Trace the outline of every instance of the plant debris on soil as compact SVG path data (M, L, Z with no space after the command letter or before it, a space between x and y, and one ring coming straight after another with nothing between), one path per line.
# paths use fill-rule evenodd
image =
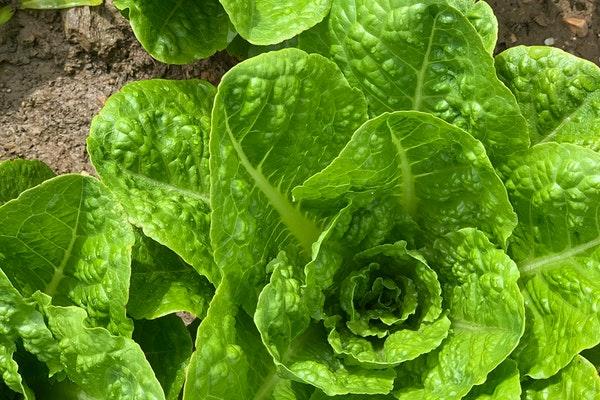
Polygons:
M102 6L77 8L59 11L18 11L13 19L0 28L0 160L18 157L43 160L58 173L87 171L93 173L85 152L85 141L91 119L101 108L105 99L128 82L152 78L188 79L199 78L217 84L224 73L237 61L223 52L205 60L188 66L168 66L152 59L141 47L133 35L127 22L109 1ZM499 21L500 30L497 51L521 44L530 45L549 44L600 64L600 13L595 0L489 0Z

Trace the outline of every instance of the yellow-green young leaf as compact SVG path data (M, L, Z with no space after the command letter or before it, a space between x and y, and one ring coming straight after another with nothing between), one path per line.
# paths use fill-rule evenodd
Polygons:
M496 57L496 64L498 76L515 95L520 108L528 123L532 143L545 142L569 142L600 151L600 89L600 68L591 62L574 56L556 48L535 46L531 47L519 46L505 51Z
M128 84L108 99L100 113L93 119L88 144L90 158L102 180L111 190L123 205L133 224L142 228L146 235L173 250L198 271L216 284L221 277L213 261L208 234L210 219L209 197L208 144L210 117L215 88L207 82L198 80L180 81L150 80Z
M189 333L184 323L178 316L172 314L153 320L135 320L134 325L133 340L140 345L165 393L166 400L178 400L185 380L185 371L192 353L192 341Z
M527 328L514 355L521 372L537 379L551 377L564 367L582 350L597 345L600 341L600 226L599 214L600 194L600 153L572 144L544 143L535 146L521 155L512 157L504 169L507 190L518 217L519 223L511 240L509 251L519 268L521 275L520 285L525 299Z
M581 356L576 356L566 367L550 378L542 380L529 380L523 383L524 400L544 400L548 399L575 400L597 400L600 396L600 378L597 372L591 363Z
M80 6L97 6L102 4L103 0L22 0L19 4L19 8L24 9L59 9L70 8Z
M329 12L332 0L220 0L229 15L236 31L249 42L258 45L266 45L275 44L291 38L321 21Z
M133 233L122 208L104 186L94 178L80 175L64 175L49 180L36 187L25 192L17 199L0 206L0 267L18 291L24 296L29 296L39 290L52 297L53 305L77 305L84 308L88 313L87 324L105 327L115 334L130 335L132 327L125 314L130 279L131 247L134 241Z
M517 364L513 360L507 359L488 375L487 380L482 384L474 387L464 399L467 400L519 400L521 397L521 389L520 376L517 368Z
M403 0L334 0L329 18L330 57L338 64L352 85L361 89L367 97L371 115L376 116L386 111L415 110L431 113L465 130L483 142L492 162L503 160L511 153L527 148L529 143L526 123L512 94L496 77L493 59L490 52L490 41L485 45L471 22L458 10L447 5L445 1L429 1L419 2ZM464 10L468 3L456 1L451 3Z
M439 348L397 369L398 377L394 393L401 400L422 399L426 400L447 399L460 399L468 393L473 386L484 383L489 373L507 358L519 341L525 327L523 301L517 282L519 275L516 265L504 252L494 247L482 232L471 229L463 229L436 241L428 259L440 277L445 306L448 310L451 323L449 336Z
M421 246L427 244L446 233L467 227L479 228L503 247L516 224L516 216L509 202L506 190L493 168L481 143L462 130L428 114L411 111L405 111L382 115L369 121L357 130L348 144L330 165L293 190L294 198L326 205L335 210L341 199L353 193L358 194L369 192L377 193L380 202L388 201L393 208L399 208L420 227L417 243Z
M211 197L211 240L217 265L233 280L234 298L244 303L247 310L254 310L257 295L265 280L265 265L283 248L292 256L306 260L310 259L312 243L316 241L321 231L320 225L291 200L291 189L328 165L348 141L356 128L366 120L366 103L360 92L350 87L335 64L321 56L308 54L296 49L288 49L257 56L239 64L225 75L219 87L214 106L210 145Z
M214 288L206 278L198 274L195 270L172 251L140 233L136 229L136 242L133 248L132 257L131 285L127 307L128 314L137 319L152 319L176 312L185 311L190 313L199 318L204 318L210 301L214 293Z
M133 32L144 48L151 56L160 61L171 64L184 64L208 57L227 46L230 33L230 24L227 14L218 0L117 0L114 5L121 10L128 9L128 16Z
M41 183L46 180L55 176L54 172L47 165L40 161L34 160L15 159L0 162L0 205L10 200L18 197L20 193Z

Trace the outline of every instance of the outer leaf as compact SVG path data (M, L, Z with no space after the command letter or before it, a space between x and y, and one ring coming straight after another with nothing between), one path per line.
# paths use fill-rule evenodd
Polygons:
M574 360L557 374L548 379L542 380L532 380L523 384L524 390L524 400L566 399L594 400L599 398L600 394L600 378L593 365L584 358L580 356L575 356Z
M28 351L37 355L39 359L47 364L50 373L54 374L62 369L58 347L52 334L45 324L44 317L33 305L26 302L10 282L4 273L0 269L0 373L4 382L12 391L22 394L26 400L35 398L32 391L24 383L19 371L19 366L14 358L14 354L17 349L17 341L22 340L24 348Z
M421 0L420 2L424 4L446 4L455 8L464 14L477 31L488 53L493 54L496 45L498 28L498 24L492 8L484 1L470 0ZM317 53L330 58L331 38L329 30L329 17L326 17L323 22L316 25L312 28L302 33L298 36L298 47L310 53ZM414 0L405 0L402 2L396 1L395 5L408 4Z
M293 190L294 197L301 200L334 200L352 193L376 192L397 207L401 207L408 216L415 221L422 231L419 243L429 243L444 234L465 227L478 227L503 246L516 224L516 217L509 202L505 188L492 167L481 144L465 132L433 116L418 112L397 112L372 119L357 130L349 143L329 166Z
M320 22L329 12L332 0L282 0L278 1L266 0L220 0L230 17L238 33L252 44L265 45L275 44L292 37Z
M137 319L152 319L180 311L186 311L199 318L204 318L210 300L214 293L214 287L172 251L140 233L136 232L136 243L133 248L133 253L131 277L131 286L127 310L130 315Z
M135 400L158 400L165 399L164 394L150 366L138 344L128 338L121 336L113 336L106 330L102 328L88 328L85 324L86 315L85 311L77 307L58 307L50 305L48 297L38 292L34 296L43 308L49 327L57 341L61 352L61 361L69 378L78 385L90 395L108 400L119 400L125 398Z
M489 374L485 383L474 387L464 399L467 400L519 400L521 397L521 387L520 378L516 363L508 358Z
M600 152L600 69L595 64L574 56L556 48L546 47L530 47L520 46L509 49L496 57L497 74L515 95L522 112L528 123L532 143L555 141L575 143Z
M185 376L185 369L192 353L192 341L186 326L180 318L173 314L152 321L144 320L135 321L135 328L133 334L133 338L140 346L144 352L148 361L152 367L166 395L166 400L177 400L184 384Z
M228 16L218 0L119 0L116 5L121 10L129 8L128 17L135 35L145 49L153 57L160 61L171 64L185 64L200 59L208 57L227 46L230 27Z
M402 0L357 0L353 1L335 0L330 16L331 55L354 87L359 87L367 97L371 114L378 115L384 111L411 110L429 112L467 131L483 142L492 161L497 161L516 151L527 148L529 143L525 121L512 94L496 77L493 60L471 23L458 11L444 4L431 4Z
M74 304L85 308L88 313L88 324L107 327L111 332L130 336L132 326L125 314L128 292L133 234L122 209L110 194L96 179L79 175L62 175L23 193L19 198L0 207L0 266L20 293L27 296L39 290L53 297L53 304Z
M515 348L524 330L524 315L523 302L517 283L519 275L515 264L502 251L495 248L482 233L472 229L463 229L436 241L432 255L431 265L438 265L445 303L452 323L449 336L438 349L416 360L405 369L400 369L395 393L399 399L459 399L468 393L473 386L484 383L488 373L498 366Z
M310 398L310 400L326 400L330 399L337 400L391 400L396 398L392 394L384 395L355 395L351 394L335 396L328 396L321 391L317 390L313 394Z
M218 282L221 276L212 259L208 235L209 222L208 137L210 126L210 113L215 90L209 83L197 80L181 81L149 80L129 84L108 99L100 113L93 119L88 144L90 159L104 182L124 206L132 222L143 229L145 234L174 251L212 282Z
M17 198L20 193L41 183L46 180L55 176L54 172L47 165L40 161L32 160L15 159L6 161L0 163L0 205L12 199Z
M515 355L520 371L536 379L552 376L569 363L574 356L584 349L598 344L600 340L600 231L599 211L600 197L600 155L588 149L569 144L548 143L535 146L520 157L512 157L505 169L507 178L506 186L519 219L509 250L521 273L521 285L526 304L527 328Z
M320 227L291 201L290 189L322 169L335 157L350 138L353 132L366 118L366 103L358 90L350 88L335 64L318 55L309 55L293 48L261 55L237 65L223 77L215 102L210 145L212 225L211 238L216 262L231 279L242 281L231 283L236 291L233 298L242 300L249 311L256 305L256 297L265 277L264 266L282 249L307 260L310 256L311 246L320 234Z
M24 9L59 9L70 8L80 6L97 6L102 4L102 0L22 0L19 4L19 8Z
M279 398L271 397L280 380L270 357L263 347L252 321L236 304L239 300L232 297L232 289L226 277L219 286L211 304L207 316L199 326L196 341L196 351L192 356L187 372L184 394L184 400L207 399L235 400Z

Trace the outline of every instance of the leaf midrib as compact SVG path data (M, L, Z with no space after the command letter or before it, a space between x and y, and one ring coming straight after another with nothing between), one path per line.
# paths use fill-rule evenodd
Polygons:
M44 292L51 297L56 293L58 286L64 277L64 272L69 259L70 258L78 235L77 235L81 213L84 195L83 194L85 184L82 180L81 185L80 197L75 222L71 232L73 233L67 248L59 265L54 272L51 280L45 288Z
M250 162L240 144L235 138L229 124L227 113L225 112L224 118L227 134L240 162L246 171L250 176L260 191L266 196L268 201L278 213L282 221L288 229L298 241L307 254L311 254L312 244L317 241L321 231L316 224L301 213L299 209L295 208L279 190L272 186L259 169L255 168Z
M520 271L522 275L533 275L547 266L568 259L600 245L600 235L594 239L576 246L566 249L562 251L544 256L531 259L524 262L518 263Z
M167 182L160 181L146 175L129 170L124 168L120 168L122 172L131 176L145 181L164 190L177 192L181 194L185 197L190 197L203 202L207 205L211 204L210 203L209 196L192 190L183 188Z
M416 216L418 198L417 200L415 185L415 180L406 151L403 147L400 141L396 136L388 123L388 127L391 139L396 149L396 151L400 159L399 167L401 176L401 180L398 186L401 192L400 198L400 202L410 216Z

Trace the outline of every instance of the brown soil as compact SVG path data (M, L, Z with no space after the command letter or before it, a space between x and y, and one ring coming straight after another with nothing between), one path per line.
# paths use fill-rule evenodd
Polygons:
M92 172L85 151L85 140L92 115L96 114L108 96L130 81L159 77L179 79L197 77L217 83L224 72L234 64L234 60L222 53L207 60L188 66L168 66L155 61L145 53L133 36L127 22L115 11L110 1L103 6L92 8L86 7L63 11L19 11L11 21L0 28L0 160L17 157L42 159L58 172L83 171ZM489 0L500 22L498 51L520 44L541 44L551 42L556 46L600 64L600 12L595 7L595 0ZM579 29L573 31L565 18L572 24L580 23Z
M545 43L565 50L576 55L600 64L600 8L598 0L488 0L489 4L492 6L499 21L499 34L497 52L518 45L541 45Z
M143 50L134 37L128 24L110 3L100 7L85 7L62 11L18 11L13 19L0 29L0 160L17 157L36 158L46 162L58 173L83 171L92 172L85 149L85 142L91 119L99 110L108 96L130 81L160 77L177 79L200 78L217 84L224 72L236 63L226 54L219 54L207 60L186 66L169 66L155 61Z

